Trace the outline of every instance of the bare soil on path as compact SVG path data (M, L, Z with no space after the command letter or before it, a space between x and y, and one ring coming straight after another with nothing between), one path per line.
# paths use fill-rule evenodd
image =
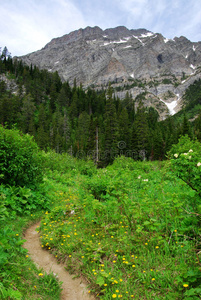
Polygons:
M40 223L38 223L33 225L26 230L24 238L26 239L26 241L23 246L23 247L27 249L31 258L36 264L39 268L43 268L44 272L50 273L52 272L57 274L59 281L63 282L62 287L61 300L96 300L93 296L88 294L87 286L80 277L75 279L64 269L65 265L61 263L59 264L54 256L50 254L47 250L42 249L40 244L39 233L35 230Z

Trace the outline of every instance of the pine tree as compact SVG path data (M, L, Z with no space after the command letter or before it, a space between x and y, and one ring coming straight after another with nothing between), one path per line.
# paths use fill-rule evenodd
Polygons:
M85 111L81 113L78 119L77 136L77 141L79 146L79 150L81 150L86 151L87 143L89 136L89 129L90 121L90 117Z
M118 126L117 119L116 110L113 97L112 96L113 91L111 87L111 85L110 84L107 93L106 103L105 124L105 147L104 152L105 156L104 160L106 164L113 162L114 158L118 155Z
M138 153L138 154L139 159L146 160L144 159L148 156L149 144L149 136L148 131L149 133L148 127L147 114L145 113L145 109L141 101L140 100L137 110L137 112L134 124L136 141L135 140L134 151Z
M120 155L124 154L125 155L129 155L129 151L131 150L131 132L129 118L128 113L126 108L123 108L120 114L118 119L119 127L119 140L118 144L119 152Z

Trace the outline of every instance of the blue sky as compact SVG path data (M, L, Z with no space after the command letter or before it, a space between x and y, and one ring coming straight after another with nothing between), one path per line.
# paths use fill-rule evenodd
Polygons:
M75 30L89 26L98 26L103 29L110 28L123 25L130 29L144 28L151 31L160 33L167 38L171 38L178 37L182 35L194 42L201 41L201 0L8 0L10 1L0 0L0 9L1 13L0 24L0 48L6 46L13 56L26 54L41 49L53 38L61 36Z

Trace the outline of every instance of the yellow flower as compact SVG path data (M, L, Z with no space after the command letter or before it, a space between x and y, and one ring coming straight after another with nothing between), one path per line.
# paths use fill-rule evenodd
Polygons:
M183 284L183 287L188 287L190 285L187 284Z
M157 249L160 247L158 246L154 247Z
M152 281L156 280L154 279L156 278L152 278Z
M16 236L19 236L19 234L16 234Z
M38 276L43 276L43 273L39 273Z
M132 267L135 267L135 265L132 265Z
M116 298L117 296L118 295L114 294L113 293L112 298Z

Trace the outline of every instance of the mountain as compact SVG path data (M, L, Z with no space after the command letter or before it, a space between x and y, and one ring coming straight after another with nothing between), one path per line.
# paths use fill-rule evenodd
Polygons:
M192 42L183 36L174 38L173 40L164 38L160 33L154 33L144 29L130 30L123 26L103 30L97 26L77 30L58 38L52 39L45 47L38 51L19 57L23 61L29 65L35 65L42 69L47 69L53 72L57 70L63 82L67 81L72 85L76 77L77 84L82 83L83 87L93 87L97 89L101 89L105 87L111 82L116 95L120 98L125 98L127 91L135 99L142 99L146 106L154 106L164 119L168 113L173 114L181 108L183 95L188 86L201 77L201 42Z

